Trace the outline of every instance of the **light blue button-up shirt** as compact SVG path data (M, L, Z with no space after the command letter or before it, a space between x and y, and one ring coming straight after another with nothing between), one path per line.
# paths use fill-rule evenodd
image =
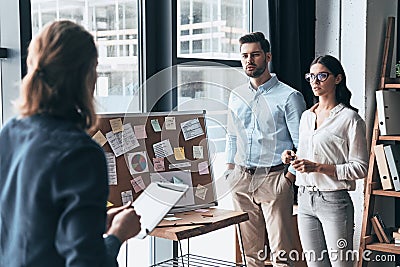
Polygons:
M251 84L236 89L232 91L229 99L228 110L228 117L226 155L226 162L248 167L271 167L282 163L281 159L281 155L284 150L291 149L298 146L299 129L299 123L302 112L306 109L304 98L301 93L295 90L289 86L279 81L273 73L272 78L262 85L256 90L252 88Z

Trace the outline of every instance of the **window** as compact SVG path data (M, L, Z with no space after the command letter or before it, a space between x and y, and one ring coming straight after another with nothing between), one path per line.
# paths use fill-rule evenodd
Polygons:
M201 0L178 0L177 14L178 20L177 30L178 34L178 57L187 56L201 58L228 59L239 59L239 53L237 41L240 36L249 31L249 1L237 0L213 0L209 1ZM190 49L187 53L187 45Z
M250 20L249 9L250 1L236 0L177 0L177 62L182 63L177 66L178 102L177 110L206 110L207 122L207 130L211 161L218 200L218 207L228 209L233 209L231 197L226 197L229 193L229 188L222 176L225 169L225 141L227 117L227 107L229 95L231 90L247 82L247 77L241 70L238 39L250 30ZM208 256L233 261L235 252L234 227L228 228L191 239L190 245L185 242L182 243L184 251L190 247L190 253ZM222 252L219 248L222 244L233 244ZM210 244L210 238L221 241Z
M2 87L2 61L0 58L0 130L3 124L3 103L2 90L3 92Z
M138 57L138 5L137 0L112 0L108 1L100 0L81 0L77 1L57 0L32 0L32 31L34 36L46 23L56 20L65 19L71 20L82 25L93 34L97 45L99 54L98 77L95 93L98 113L123 113L127 111L129 104L131 111L140 111L141 103L141 96L139 88ZM131 109L136 106L136 110Z

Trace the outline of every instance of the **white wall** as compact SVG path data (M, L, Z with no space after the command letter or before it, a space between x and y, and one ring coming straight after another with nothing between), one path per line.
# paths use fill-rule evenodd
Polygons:
M316 55L330 54L339 58L343 65L347 76L348 86L353 93L352 104L359 109L360 115L366 120L368 137L370 137L375 111L375 91L378 85L381 66L384 37L386 26L387 16L396 16L397 10L397 0L342 0L338 1L322 0L317 0L316 41ZM363 181L358 181L356 191L352 193L352 197L355 208L355 233L354 248L359 249L360 235L364 200L363 191ZM389 213L393 213L394 206L388 205L385 201L385 208ZM385 264L381 262L377 265L373 264L369 264L369 266L393 266L393 264ZM376 206L380 205L379 200Z

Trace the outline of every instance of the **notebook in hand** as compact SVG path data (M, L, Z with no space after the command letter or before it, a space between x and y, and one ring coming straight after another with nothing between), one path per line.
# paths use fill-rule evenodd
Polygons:
M141 216L140 223L141 221L141 231L134 237L141 239L145 238L159 223L184 194L188 190L189 186L185 184L178 184L157 182L153 182L146 188L132 204L137 214Z

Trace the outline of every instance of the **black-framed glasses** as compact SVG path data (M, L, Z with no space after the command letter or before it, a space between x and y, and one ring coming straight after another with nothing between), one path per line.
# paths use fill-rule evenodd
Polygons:
M331 73L327 72L320 72L316 74L310 73L306 73L305 76L306 81L310 83L315 81L316 79L321 82L323 82L328 79L328 78Z

